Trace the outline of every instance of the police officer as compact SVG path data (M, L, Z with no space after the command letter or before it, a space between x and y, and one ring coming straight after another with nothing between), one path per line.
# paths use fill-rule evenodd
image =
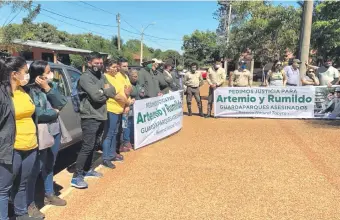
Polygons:
M199 116L204 117L202 106L202 103L200 95L200 91L199 89L203 84L204 83L203 78L200 72L196 71L197 69L197 64L192 62L191 67L191 71L187 72L184 78L184 83L187 87L186 92L186 96L188 111L188 116L192 116L192 112L191 105L192 97L193 95L197 103L197 105L199 109Z
M209 68L208 71L206 79L210 87L209 88L208 102L207 113L206 118L211 117L212 105L213 105L214 97L214 90L219 87L223 85L226 79L226 75L225 70L221 67L221 63L218 61L216 61L213 67Z
M252 76L249 70L246 69L246 61L242 60L239 63L239 69L231 73L231 75L229 85L232 87L251 87L252 83Z

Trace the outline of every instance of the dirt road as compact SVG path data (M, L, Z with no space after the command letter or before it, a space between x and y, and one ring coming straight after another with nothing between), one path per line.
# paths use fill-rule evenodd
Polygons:
M115 170L101 169L105 176L101 179L91 179L87 190L71 190L67 191L69 180L55 180L65 184L65 197L68 203L67 207L51 207L46 210L48 220L65 220L154 219L276 219L340 219L340 151L338 141L339 125L329 122L298 120L250 119L207 119L185 116L183 129L176 135L147 147L127 154L125 162L118 165Z

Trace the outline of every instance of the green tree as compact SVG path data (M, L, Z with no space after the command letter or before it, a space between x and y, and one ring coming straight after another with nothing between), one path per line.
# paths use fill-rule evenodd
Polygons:
M207 31L202 31L196 30L190 35L185 35L183 38L183 45L182 50L183 48L184 52L185 65L188 66L193 62L197 62L201 65L205 65L211 62L215 59L220 59L217 55L216 51L218 51L216 40L217 36L215 32Z
M311 43L313 47L317 50L317 55L324 57L329 57L340 63L339 55L340 55L340 1L323 1L318 3L315 8L315 12L313 18L312 34Z

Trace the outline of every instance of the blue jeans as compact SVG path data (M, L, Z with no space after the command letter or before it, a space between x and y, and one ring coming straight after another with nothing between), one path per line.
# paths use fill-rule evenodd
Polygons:
M110 160L115 157L116 157L118 148L117 150L118 145L117 142L119 142L120 135L117 134L122 130L120 128L122 119L122 115L120 114L116 114L109 112L108 113L108 119L105 126L105 133L103 145L103 157L102 155L103 160Z
M37 148L29 151L22 151L14 149L13 156L13 160L12 171L11 166L3 165L0 166L0 212L1 210L0 219L3 220L8 220L8 205L3 203L8 203L8 196L10 187L12 186L11 195L13 199L14 203L14 211L17 216L21 216L27 214L27 206L26 199L27 183L28 179L31 174L37 154Z
M129 142L132 144L134 144L134 117L132 116L128 118L128 122L129 138Z
M129 124L130 122L130 117L127 118L128 124L127 128L123 128L122 137L122 143L125 144L130 143L130 131L131 133Z
M55 163L58 153L60 147L61 137L61 133L60 133L56 135L54 135L54 145L51 147L43 150L39 150L38 153L32 172L32 173L28 181L27 190L27 204L30 205L33 201L34 203L35 190L36 182L41 171L42 177L44 181L45 195L49 195L49 196L54 194L53 179L53 172Z
M9 193L12 186L13 180L13 168L12 164L0 164L0 220L8 220L8 211Z

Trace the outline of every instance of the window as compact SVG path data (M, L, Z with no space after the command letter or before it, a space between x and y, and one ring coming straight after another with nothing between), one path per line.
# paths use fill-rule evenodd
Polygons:
M57 85L59 92L65 96L70 96L70 92L68 88L67 83L64 76L63 71L61 68L55 68L51 67L51 69L54 74L54 81Z
M68 76L70 77L72 84L76 82L80 77L80 73L74 70L68 69L67 68Z

